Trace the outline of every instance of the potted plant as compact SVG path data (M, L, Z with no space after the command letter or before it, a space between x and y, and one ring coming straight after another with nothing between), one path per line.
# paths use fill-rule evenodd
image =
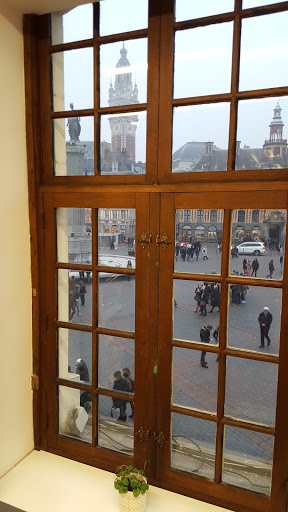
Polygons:
M146 499L147 495L146 492L149 488L146 475L143 471L133 467L132 465L128 466L122 465L116 469L116 477L114 483L114 487L119 493L120 512L144 512L146 505Z

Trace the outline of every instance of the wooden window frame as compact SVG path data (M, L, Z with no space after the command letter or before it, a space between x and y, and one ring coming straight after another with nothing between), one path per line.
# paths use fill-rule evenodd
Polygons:
M174 14L174 0L149 1L149 25L147 29L99 37L99 5L94 4L94 34L92 39L64 44L51 47L49 40L49 16L24 16L27 153L28 169L33 299L32 308L33 330L33 374L40 376L40 389L33 389L34 446L107 469L112 471L111 457L106 459L89 458L89 452L84 449L74 453L75 442L71 440L55 449L49 445L47 433L52 427L49 423L49 401L47 397L48 376L43 341L47 339L49 305L46 299L45 271L47 246L47 229L55 229L52 218L44 218L44 206L56 204L73 206L74 194L93 200L105 194L149 194L149 225L152 238L160 233L160 210L162 229L167 229L173 238L171 227L174 223L175 207L191 209L189 193L197 200L196 194L201 194L201 208L210 208L213 194L213 208L226 208L222 243L227 248L222 257L222 279L227 283L242 281L227 275L231 217L228 210L236 207L261 208L260 205L273 204L273 194L281 199L283 208L287 209L288 169L235 171L238 101L252 99L288 96L288 86L239 92L239 69L241 20L261 15L287 11L288 2L242 10L242 0L235 0L235 8L233 12L175 23ZM52 120L59 118L94 116L96 133L94 149L95 157L99 143L99 119L101 114L147 110L147 154L145 175L110 176L97 174L93 176L52 176ZM191 479L177 471L174 482L166 480L169 461L150 439L144 451L152 464L148 470L150 483L239 511L285 511L288 451L286 406L288 381L287 376L288 346L285 342L285 336L288 331L288 272L287 260L282 281L266 282L260 285L278 287L283 290L283 304L281 326L281 345L279 358L246 354L240 356L279 364L277 408L275 429L258 427L261 431L275 434L274 463L271 499L221 483L221 441L225 424L237 425L224 417L224 398L218 404L217 423L216 475L212 493L207 493L207 482L190 485ZM177 99L173 99L174 31L228 21L234 21L231 88L230 93ZM172 141L172 115L174 107L214 103L225 102L230 104L229 144L227 172L171 173ZM99 107L99 45L140 37L148 37L148 56L147 103L124 107ZM50 57L53 53L86 47L94 48L94 108L85 110L50 112ZM149 276L156 285L149 297L148 309L155 320L148 325L148 368L154 368L158 355L157 338L167 331L168 321L160 333L155 315L160 297L160 312L171 299L172 287L168 280L161 292L157 284L171 270L172 246L164 253L153 243L150 249ZM156 414L156 403L164 390L162 381L157 382L157 374L149 371L147 379L151 407L147 410L147 424L156 432L166 416L161 411ZM218 392L224 397L225 377L225 357L236 354L234 349L226 347L227 286L222 286L222 318ZM181 279L202 281L203 275L181 275ZM164 374L170 375L171 368L168 357L164 366ZM166 411L180 410L166 401ZM169 216L161 208L163 203L169 205ZM259 281L248 279L247 284L259 286ZM172 345L185 346L181 340L174 340ZM284 253L288 255L288 236ZM164 356L162 345L158 357ZM239 203L239 192L244 201ZM163 325L161 316L158 325Z

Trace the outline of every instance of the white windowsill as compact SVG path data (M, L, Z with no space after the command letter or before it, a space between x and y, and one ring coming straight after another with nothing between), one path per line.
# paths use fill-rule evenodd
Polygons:
M78 512L82 510L89 512L96 512L100 510L104 512L119 512L118 499L118 494L113 487L114 477L112 473L101 470L42 451L34 451L0 480L0 500L28 512ZM180 511L185 512L223 512L227 510L151 486L150 487L147 497L147 512L163 510L170 512Z

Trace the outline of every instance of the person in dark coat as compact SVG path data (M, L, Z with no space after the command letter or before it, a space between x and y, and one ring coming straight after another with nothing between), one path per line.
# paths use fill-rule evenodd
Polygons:
M198 246L195 245L195 251L196 261L198 261L199 255L200 250Z
M220 288L218 284L216 283L213 288L211 295L211 309L209 312L209 313L213 313L214 308L217 307L220 312Z
M257 272L259 268L259 263L257 258L254 258L253 262L252 263L252 272L251 276L252 278L254 273L256 278L257 276Z
M212 327L213 326L209 325L206 327L202 326L200 330L200 338L203 343L209 343L210 341L210 333L212 329ZM203 351L201 352L200 365L204 368L208 368L208 366L205 360L206 352L207 351Z
M261 344L258 348L263 348L264 346L264 338L268 339L267 340L267 345L269 346L271 342L269 335L269 332L270 328L273 318L272 314L269 312L269 308L264 306L263 311L260 315L259 314L258 321L260 326Z
M200 307L201 315L207 316L207 311L206 307L209 300L209 292L208 283L204 283L202 290L200 303Z
M272 258L269 263L269 274L265 277L270 278L272 279L274 270L275 270L274 265L274 261Z
M83 358L79 358L81 359L77 359L76 364L76 375L77 373L80 377L80 380L88 382L89 380L89 373L87 365Z
M118 419L120 421L127 421L127 417L125 409L126 409L126 402L125 400L121 400L118 398L114 398L113 396L112 400L113 408L119 408L120 410L120 415ZM121 375L121 371L116 371L114 374L114 380L113 389L124 392L125 390L125 381L123 377Z
M84 306L85 304L85 298L86 288L84 283L81 279L80 282L80 291L81 305Z
M215 343L218 344L219 329L219 325L217 328L216 327L213 333L213 338L215 339ZM219 360L219 355L218 353L216 361L218 362Z
M72 320L75 313L75 297L73 291L70 291L69 294L69 321L71 321Z
M247 262L246 258L245 257L243 260L243 270L245 273Z

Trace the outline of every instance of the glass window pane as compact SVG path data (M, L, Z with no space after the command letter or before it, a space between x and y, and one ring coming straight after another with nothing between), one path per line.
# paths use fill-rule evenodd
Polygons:
M102 266L106 266L126 268L130 268L134 269L136 265L135 248L136 218L136 209L98 209L98 249L99 253L98 260L98 264ZM130 280L128 275L126 279Z
M126 275L106 273L103 277L99 274L99 316L98 323L100 327L125 331L132 332L135 330L135 280L133 277L129 282Z
M288 21L288 12L272 14L242 20L241 52L240 59L240 75L239 90L250 90L286 86L288 77L287 70L287 66L282 65L286 58L288 39L287 27ZM272 72L267 72L267 62L272 62Z
M117 399L99 395L98 400L98 415L99 419L98 428L98 445L107 449L131 455L133 455L134 449L134 421L128 418L127 421L120 416L120 405L122 413L122 407L126 405L126 401L119 401L121 404L115 402ZM127 409L130 408L128 404Z
M93 38L93 4L86 4L67 11L62 11L51 14L51 44L54 45Z
M85 265L92 264L92 221L91 216L92 210L89 208L57 208L56 211L57 237L57 261L65 263L78 263ZM80 272L76 272L77 275L89 284L91 279L91 273L85 270L84 275L80 276Z
M91 333L69 329L59 328L58 331L58 374L60 378L66 379L88 385L92 383L92 335Z
M92 408L91 393L81 391L77 389L69 388L60 385L58 390L59 410L59 434L74 438L90 444L92 443Z
M281 289L265 288L256 286L236 285L232 284L230 287L230 302L228 322L228 345L233 347L273 354L279 354L281 311L282 293ZM262 309L267 307L269 308L269 312ZM262 344L266 346L262 349Z
M251 169L277 169L287 167L287 136L287 132L288 114L288 99L286 95L285 97L242 101L238 102L238 115L236 165L236 170ZM250 122L253 118L253 123Z
M148 0L129 0L122 0L120 3L119 0L108 0L100 2L100 36L137 30L147 28L148 24Z
M133 339L129 339L106 335L99 335L98 340L98 386L107 389L116 389L121 392L133 393L134 389L135 359L135 343ZM122 381L115 385L117 374L115 377L115 372L120 372ZM131 390L130 388L130 384L124 381L123 376L124 371L126 373L125 377L131 381Z
M258 217L258 221L253 220L253 209L233 210L232 217L231 249L230 268L230 274L264 278L281 279L283 274L283 260L286 232L286 225L287 211L278 209L264 209L258 210L254 218Z
M93 117L72 117L74 118L58 119L53 120L53 140L54 162L54 175L59 176L79 176L94 175L94 121Z
M101 107L125 105L143 103L147 102L147 38L101 45L100 48L100 99Z
M203 371L203 367L199 364L201 356L201 352L194 350L173 347L173 404L216 413L217 407L218 370L217 359L217 354L210 354L201 357L206 357L207 361L211 362L209 372Z
M244 9L261 6L265 5L269 5L277 3L279 3L279 0L272 0L274 1L268 0L243 0L243 3L242 8Z
M194 96L201 96L229 92L231 84L232 45L233 23L223 23L221 24L175 32L175 41L174 88L174 98L178 98Z
M274 426L275 422L276 401L277 387L278 365L276 364L228 356L227 358L226 381L225 406L225 415L246 420Z
M101 174L127 175L128 174L145 174L146 170L146 112L131 112L128 114L113 114L101 116Z
M60 269L58 271L58 320L66 322L89 325L92 325L92 282L85 282L85 274L87 274L85 270L76 271L72 270Z
M175 263L174 268L176 272L194 273L217 274L221 274L221 249L223 230L223 226L224 210L214 210L192 209L188 210L176 209L175 218Z
M172 169L172 172L194 172L223 171L227 170L228 141L229 133L229 123L230 107L229 103L214 104L180 107L174 108L173 119ZM185 127L189 126L189 136Z
M215 0L205 0L201 2L191 2L191 0L176 0L176 21L182 21L190 19L194 19L218 14L233 11L234 9L234 0L222 0L215 2Z
M214 478L215 445L216 437L216 423L178 414L172 414L171 466L175 468L208 478Z
M51 55L52 65L52 107L54 111L58 111L69 110L75 108L76 110L83 109L93 108L94 104L93 93L93 48L78 49L55 53Z
M224 459L222 481L235 486L266 494L270 494L272 470L274 437L269 435L237 428L225 426L225 438Z
M220 284L204 282L198 283L194 281L189 281L174 279L174 310L173 333L173 338L199 342L201 341L200 331L202 326L212 325L210 331L210 340L215 343L217 341L213 335L215 330L219 325L220 286ZM209 337L205 342L209 342Z

